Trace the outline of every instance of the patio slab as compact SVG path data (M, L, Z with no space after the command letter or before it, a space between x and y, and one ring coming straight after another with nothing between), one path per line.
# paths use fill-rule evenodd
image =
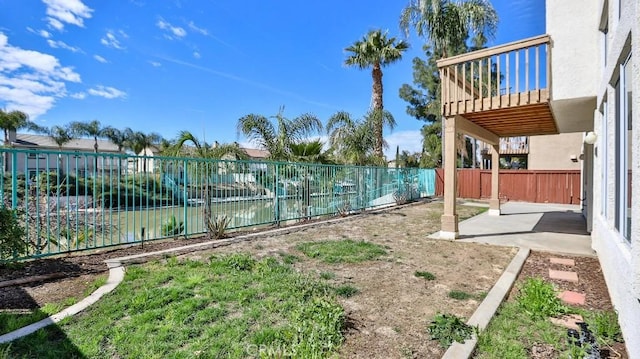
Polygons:
M485 213L459 223L459 241L483 243L494 245L524 247L536 250L568 254L572 255L595 256L595 253L591 247L591 236L586 230L586 224L578 206L572 205L523 203L519 202L507 202L501 206L501 216L491 216ZM435 232L430 238L439 238L439 233Z

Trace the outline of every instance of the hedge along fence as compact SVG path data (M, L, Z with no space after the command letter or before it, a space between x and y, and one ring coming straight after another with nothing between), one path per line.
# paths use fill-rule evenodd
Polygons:
M207 232L207 219L226 219L229 229L266 225L279 225L283 222L306 220L349 213L433 195L435 191L435 171L427 169L348 166L260 161L239 161L190 158L133 156L118 154L9 149L1 148L0 153L0 203L13 211L24 233L24 247L0 256L0 260L15 260L178 236L200 235Z

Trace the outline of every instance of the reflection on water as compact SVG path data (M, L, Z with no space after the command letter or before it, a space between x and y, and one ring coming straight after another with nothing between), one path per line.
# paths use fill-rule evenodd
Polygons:
M275 200L271 198L228 202L213 202L211 206L213 216L226 216L230 218L229 229L268 224L274 223L277 218L281 221L303 218L310 216L317 216L335 213L335 203L330 197L312 199L308 205L297 199L280 199L276 205ZM174 206L140 210L120 211L118 215L113 216L113 224L117 226L121 242L127 242L154 239L165 237L162 233L162 224L169 222L174 215L178 223L183 222L187 234L206 233L206 228L203 217L204 203L199 203L192 206Z

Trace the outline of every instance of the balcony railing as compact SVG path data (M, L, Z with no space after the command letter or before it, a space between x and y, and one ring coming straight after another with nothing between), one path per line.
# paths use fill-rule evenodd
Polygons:
M499 149L499 155L525 155L529 153L528 136L520 136L518 137L514 137L500 138ZM491 153L489 145L484 144L481 152L485 155L490 155Z
M448 116L475 112L479 112L532 104L547 103L550 99L551 53L550 38L547 34L532 38L447 58L437 61L440 73L441 83L443 115Z

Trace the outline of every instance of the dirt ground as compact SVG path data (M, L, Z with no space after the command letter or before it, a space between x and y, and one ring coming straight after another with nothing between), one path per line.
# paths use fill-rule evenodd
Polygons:
M438 312L451 313L468 318L475 310L479 303L477 299L457 300L447 297L450 290L457 290L480 296L490 290L515 253L516 249L476 244L428 240L427 236L439 229L442 205L437 203L421 203L387 211L347 217L343 222L327 224L321 222L312 227L282 235L267 235L202 252L193 252L182 256L206 258L215 253L246 252L258 256L292 254L301 260L293 265L299 270L314 275L324 272L336 274L331 281L334 285L350 284L360 291L350 298L340 300L347 315L346 340L339 354L340 358L440 358L444 351L425 332L431 318ZM87 255L79 255L30 261L21 266L0 267L0 286L7 280L54 273L64 273L64 278L4 287L0 289L0 310L15 309L34 309L49 302L61 301L68 297L79 297L98 276L106 276L105 259L180 246L207 240L203 239L171 240L105 251ZM378 260L356 264L327 264L308 258L295 249L296 244L309 241L341 239L365 240L380 244L387 248L387 255ZM539 254L534 251L520 277L548 270L548 266L536 265ZM604 281L595 283L593 297L604 298L599 305L610 305ZM413 275L417 271L427 271L433 273L437 279L428 282ZM476 212L477 208L457 207L462 218ZM598 272L597 259L593 263L586 260ZM580 284L590 282L593 278L585 277Z

